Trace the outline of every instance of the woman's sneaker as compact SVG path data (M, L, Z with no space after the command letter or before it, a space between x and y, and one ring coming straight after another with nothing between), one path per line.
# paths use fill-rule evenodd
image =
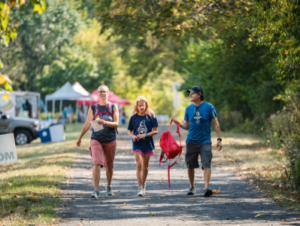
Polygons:
M97 199L99 195L100 195L98 190L95 189L91 195L90 194L90 198L94 198Z
M208 197L212 195L213 194L212 190L211 190L208 188L204 190L204 195L202 196L207 197Z
M106 185L106 189L105 187L106 191L106 195L108 196L112 196L113 195L112 188L110 185Z
M143 187L142 187L138 189L138 193L137 196L143 196L144 195L144 191Z
M146 193L146 184L145 182L142 186L143 190L143 195L147 194Z

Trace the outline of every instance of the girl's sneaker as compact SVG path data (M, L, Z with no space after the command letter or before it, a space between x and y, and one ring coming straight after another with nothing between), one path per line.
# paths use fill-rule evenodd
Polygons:
M144 195L144 191L143 187L142 187L138 189L138 193L137 196L143 196Z
M143 190L143 195L147 194L146 193L146 184L145 182L142 186Z
M91 195L90 194L90 198L94 198L97 199L99 195L99 191L95 189Z
M190 188L188 192L187 191L187 195L195 195L196 191L195 188Z

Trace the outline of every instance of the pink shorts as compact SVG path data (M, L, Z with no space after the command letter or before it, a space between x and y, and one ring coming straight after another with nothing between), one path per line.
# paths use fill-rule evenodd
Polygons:
M116 140L106 143L100 143L99 141L95 140L91 140L90 144L90 148L92 157L93 165L101 165L101 167L109 168L113 168L113 164L115 155L116 147Z

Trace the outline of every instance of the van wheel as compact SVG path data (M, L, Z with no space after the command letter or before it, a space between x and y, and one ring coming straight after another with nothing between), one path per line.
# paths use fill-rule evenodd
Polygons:
M16 130L14 134L15 138L15 141L16 145L23 145L27 143L30 143L32 141L32 137L30 133L26 130L17 130L17 132Z

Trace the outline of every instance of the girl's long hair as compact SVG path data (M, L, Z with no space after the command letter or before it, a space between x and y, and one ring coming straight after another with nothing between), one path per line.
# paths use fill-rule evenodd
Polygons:
M151 118L154 117L155 117L155 113L154 112L149 106L149 104L147 100L144 96L138 96L136 100L135 101L133 108L132 115L136 114L137 112L138 114L138 102L144 102L146 105L145 114L150 116Z

